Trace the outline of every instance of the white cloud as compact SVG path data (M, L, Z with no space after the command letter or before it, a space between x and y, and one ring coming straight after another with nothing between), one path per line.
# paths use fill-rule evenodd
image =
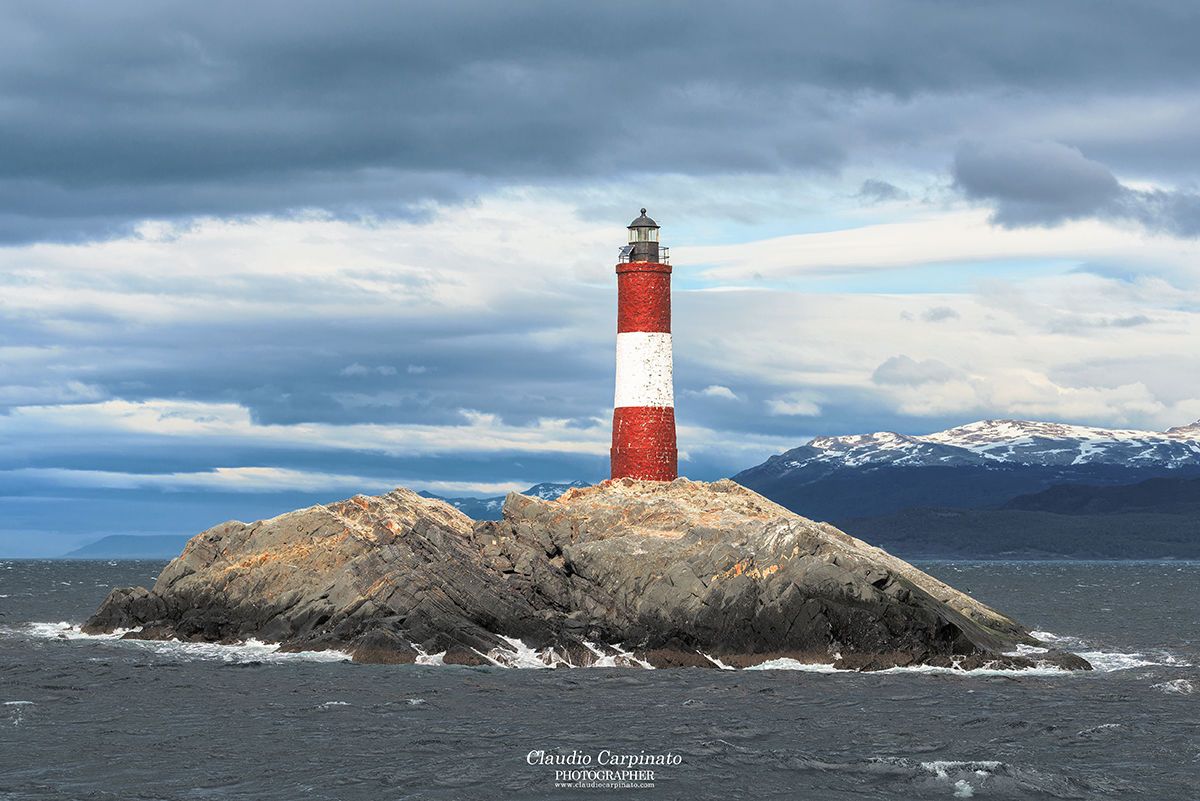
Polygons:
M429 220L356 223L315 216L296 218L198 219L185 227L165 226L171 234L159 236L155 224L143 226L141 235L76 245L42 244L0 249L0 313L49 319L72 310L100 311L119 319L152 323L201 321L209 324L234 317L254 316L259 319L352 319L368 314L418 318L441 318L503 309L524 296L554 297L565 270L588 265L597 280L611 280L611 265L625 233L620 219L602 228L580 220L570 205L517 189L484 198L478 204L440 208ZM554 218L553 227L529 222Z
M94 401L106 397L107 393L102 387L86 384L79 381L69 380L62 384L34 386L10 385L0 385L0 405L16 405Z
M386 377L395 376L398 372L395 367L386 365L378 366L373 368L365 366L356 362L344 368L340 371L340 375L354 377L365 376L374 373Z
M706 397L723 399L728 400L739 400L738 395L733 392L730 388L720 385L709 385L705 389L697 391L688 389L687 394L696 397Z
M117 489L206 490L253 493L289 491L363 493L379 494L401 486L413 489L424 489L437 493L501 494L525 489L530 485L514 482L432 481L418 477L407 477L392 479L346 474L338 474L273 467L216 467L209 471L160 473L128 473L112 471L53 468L23 468L0 471L0 477L42 480L64 487Z
M791 396L782 398L771 399L767 401L767 406L771 414L775 415L812 417L821 414L821 407L814 401L805 397Z
M870 271L903 269L920 265L944 265L1021 260L1066 260L1079 263L1098 262L1190 270L1195 266L1194 243L1092 220L1068 223L1056 228L1003 229L989 223L990 212L981 208L919 213L906 220L787 236L736 245L675 247L672 252L675 262L709 265L700 275L712 281L735 283L813 275L831 275L848 269Z
M566 420L541 419L528 426L505 425L494 415L462 409L463 425L407 425L298 423L293 425L264 425L254 422L248 409L239 405L163 399L137 402L118 400L67 406L27 406L14 409L8 416L0 417L0 441L19 442L35 431L81 434L88 432L133 434L285 448L324 448L384 453L395 456L421 454L516 451L606 454L610 445L610 433L607 421L596 419L591 427L581 428Z

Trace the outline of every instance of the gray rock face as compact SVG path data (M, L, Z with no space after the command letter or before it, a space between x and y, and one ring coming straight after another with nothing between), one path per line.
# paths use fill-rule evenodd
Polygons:
M437 653L452 664L512 664L535 657L549 664L649 664L655 666L747 666L782 657L855 669L876 669L909 664L1022 667L1034 664L1027 658L1001 655L1019 643L1037 644L1024 627L884 552L830 527L801 517L730 481L661 483L621 480L570 490L555 502L510 493L502 520L474 522L447 504L404 490L301 510L253 524L229 522L194 537L152 588L115 589L84 628L92 632L142 628L125 636L228 642L254 637L293 650L339 648L361 662L404 663ZM1088 666L1075 656L1051 654L1038 659L1076 669Z

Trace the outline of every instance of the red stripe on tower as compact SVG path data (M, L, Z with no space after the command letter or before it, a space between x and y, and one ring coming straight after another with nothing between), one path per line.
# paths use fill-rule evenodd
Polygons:
M673 399L670 287L671 269L666 249L658 243L659 226L641 209L641 216L629 225L629 244L621 250L621 261L616 268L618 279L618 321L615 392L611 457L611 478L627 477L644 480L671 481L677 477L677 454Z

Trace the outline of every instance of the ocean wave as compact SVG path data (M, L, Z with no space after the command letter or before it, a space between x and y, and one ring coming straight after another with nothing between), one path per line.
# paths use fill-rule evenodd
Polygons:
M1107 673L1152 666L1188 668L1194 667L1193 663L1166 649L1155 649L1144 651L1126 652L1101 649L1094 644L1080 638L1062 635L1044 631L1032 631L1031 635L1054 648L1076 654L1087 660L1097 672Z
M935 779L949 783L953 781L954 797L963 798L973 797L976 789L981 789L984 783L995 775L1003 766L1002 762L993 760L973 761L958 761L943 760L920 763L920 769L933 775Z
M778 658L763 662L757 665L745 668L747 670L784 670L804 672L831 673L841 673L846 672L837 669L831 664L805 663L789 658Z
M881 773L905 782L911 791L906 797L939 797L970 798L974 796L1008 798L1084 798L1107 797L1113 785L1106 779L1099 787L1087 779L992 759L949 759L920 761L907 757L884 756L872 758L865 762L847 764L825 763L813 766L823 771L832 769L853 772Z
M343 651L307 651L291 653L279 651L277 644L251 639L235 644L195 643L172 640L155 640L121 639L125 634L141 629L117 629L110 633L88 634L81 631L78 626L65 622L30 623L8 631L43 639L94 641L149 651L158 655L187 660L221 661L231 663L302 661L340 662L349 661L350 656Z
M992 676L1014 677L1031 676L1062 676L1076 673L1052 665L1038 666L1021 669L987 668L968 669L925 665L894 667L871 672L871 675L949 675L975 677ZM853 672L837 668L832 664L822 664L804 663L788 658L780 658L761 663L745 670L787 670L791 671L836 674L844 674Z
M22 725L28 712L36 705L35 702L26 700L11 700L3 702L8 719L8 724L14 727Z

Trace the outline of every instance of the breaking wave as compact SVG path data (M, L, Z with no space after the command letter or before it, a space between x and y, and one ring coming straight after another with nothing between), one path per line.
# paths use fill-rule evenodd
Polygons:
M340 651L307 651L291 653L278 650L278 645L252 639L236 644L194 643L175 640L122 640L123 635L136 629L118 629L111 633L95 634L84 634L78 626L65 622L26 624L17 629L7 629L8 632L21 633L35 638L75 641L90 641L117 644L123 647L137 648L163 656L188 660L222 661L230 663L277 662L301 660L331 662L349 661L350 655Z
M111 633L86 634L76 625L66 622L44 622L0 629L0 633L21 634L39 639L106 642L145 650L167 657L220 661L236 663L304 660L330 662L350 661L350 654L339 650L284 652L275 644L252 639L236 644L196 643L174 640L158 641L121 638L135 629L118 629ZM620 667L653 669L652 665L622 647L584 642L594 657L589 665L576 664L562 651L552 647L536 650L517 638L501 636L507 647L497 647L485 653L477 652L491 666L509 669L537 669L590 667L609 668ZM1151 666L1193 668L1191 663L1165 650L1126 653L1099 649L1083 640L1036 630L1032 635L1055 648L1077 654L1087 660L1099 674ZM1082 674L1046 664L1023 669L981 668L968 670L922 665L890 668L874 672L875 675L916 674L969 676L1065 676ZM829 663L805 663L791 658L776 658L745 669L759 671L777 670L833 674L848 673ZM445 652L427 653L414 643L418 655L414 663L425 666L445 666ZM1194 689L1190 681L1180 680L1155 687L1165 692L1188 693ZM1035 658L1049 649L1043 647L1020 645L1011 654ZM701 653L716 669L737 670L717 657Z

